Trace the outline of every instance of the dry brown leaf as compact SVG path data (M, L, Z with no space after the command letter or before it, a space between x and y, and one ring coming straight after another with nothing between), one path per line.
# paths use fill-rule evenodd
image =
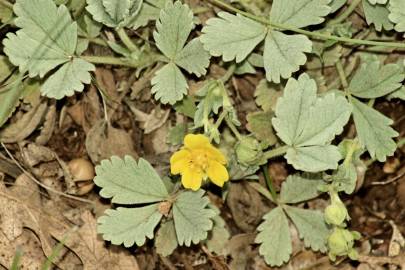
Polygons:
M23 115L20 119L13 123L9 125L0 132L0 138L2 142L7 143L12 143L19 142L30 136L34 130L39 126L43 119L44 114L45 114L48 106L45 102L34 107L28 112Z
M136 152L135 152L131 136L124 130L115 128L108 125L104 120L100 120L100 121L96 123L88 133L86 140L86 148L89 156L94 164L98 164L101 160L109 158L114 155L121 157L129 155L135 158L139 158Z
M400 254L401 248L405 247L405 240L403 236L397 226L393 221L390 221L390 225L392 226L393 231L389 246L388 253L388 255L392 257L396 256Z
M96 228L97 224L96 220L90 211L84 211L81 216L83 222L83 226L69 236L65 244L72 251L79 257L83 264L83 269L90 270L106 269L111 270L120 270L125 269L138 270L140 269L134 255L121 247L117 246L111 246L107 247L106 244L101 237L97 234L97 230ZM55 238L61 241L64 236L64 232L59 231L52 228L51 233Z
M56 106L52 105L49 109L45 116L45 119L43 127L40 132L40 134L36 139L35 141L37 144L44 145L49 141L55 129L56 123L57 114L56 111Z
M148 114L136 108L134 104L127 101L127 105L129 106L131 110L134 114L137 121L141 122L141 128L144 129L144 134L149 134L154 131L163 126L166 122L170 114L170 109L164 110L159 106L158 106L154 109Z

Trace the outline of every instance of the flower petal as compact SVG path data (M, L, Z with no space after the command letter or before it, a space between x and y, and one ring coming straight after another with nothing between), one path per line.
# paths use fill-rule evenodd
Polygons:
M181 159L173 163L171 163L171 174L173 174L173 175L182 173L187 167L189 164L187 159Z
M183 170L182 177L181 181L182 181L183 186L186 188L192 189L194 191L198 190L200 188L202 183L203 173L201 170L192 169L189 167L187 167L187 168Z
M225 182L229 180L229 175L227 169L220 163L216 161L210 161L209 168L208 166L207 172L208 176L214 184L218 185L218 186L222 187L224 183Z
M210 159L213 160L214 160L224 165L228 162L227 161L224 155L221 151L214 147L210 145L211 146L206 148L207 151Z
M191 154L188 150L185 150L183 149L176 152L171 156L170 161L171 164L176 163L178 161L185 159L189 159Z
M186 148L192 149L199 148L203 148L209 146L210 146L210 144L209 139L205 136L201 134L187 134L184 139L184 144Z

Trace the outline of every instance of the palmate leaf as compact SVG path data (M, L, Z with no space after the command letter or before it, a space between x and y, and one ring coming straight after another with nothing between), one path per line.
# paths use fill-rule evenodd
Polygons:
M381 5L379 4L373 5L367 0L362 0L362 3L364 12L368 26L374 24L376 30L378 31L382 31L382 29L387 30L387 31L392 30L394 26L392 22L388 19L389 13L389 9L388 11L387 5Z
M185 77L180 70L174 63L170 62L156 72L155 78L154 76L151 81L152 86L152 93L155 94L155 99L160 100L161 103L166 104L168 103L172 105L182 98L187 92L188 87L187 82Z
M159 100L164 104L168 103L173 104L182 99L188 88L187 82L184 76L181 72L178 66L198 76L204 75L209 64L210 55L205 52L199 39L194 39L185 46L186 42L191 31L194 26L193 18L193 14L191 10L187 5L183 5L180 1L176 1L174 4L169 1L160 13L159 19L156 24L156 30L153 34L156 44L159 49L170 61L168 64L158 71L152 81L153 86L152 91L155 95L155 99Z
M212 229L213 225L212 219L216 214L214 210L208 208L209 201L208 197L204 196L204 190L200 190L195 192L187 191L180 194L173 205L173 215L177 238L179 245L191 246L191 243L197 244L202 240L206 239L208 235L208 231Z
M379 112L356 99L352 97L351 102L353 106L353 116L360 143L365 146L371 157L376 159L382 162L386 160L386 156L391 156L395 151L397 146L395 142L392 138L398 136L398 133L389 126L394 123L393 121Z
M349 88L352 95L362 98L375 98L383 96L388 94L398 89L403 85L401 83L405 77L404 68L397 64L389 64L381 66L380 61L376 60L378 61L367 62L363 64L353 77L350 83Z
M152 239L154 236L154 229L160 221L162 215L158 210L158 204L152 204L152 205L136 208L127 208L119 207L115 210L109 209L105 211L105 215L100 217L98 220L98 224L97 229L98 233L102 234L103 238L115 245L124 244L125 247L130 247L134 245L135 242L139 247L145 243L146 238Z
M140 10L138 14L131 19L131 21L128 27L132 27L133 29L137 29L140 27L146 26L147 25L149 21L156 20L159 18L160 10L163 9L167 0L161 0L157 1L149 0L144 0Z
M272 266L280 266L284 263L288 261L292 252L291 240L288 223L288 220L282 208L278 207L269 212L263 217L264 221L259 226L257 229L259 232L255 240L255 242L260 244L259 252L265 259L266 263Z
M299 233L301 239L304 239L304 243L306 247L310 247L312 250L317 251L325 252L328 250L326 245L327 239L330 234L329 230L324 220L324 216L322 212L314 210L303 209L289 206L285 206L284 208L287 214L291 219L296 227Z
M388 15L389 20L396 24L395 25L394 29L399 32L405 32L405 1L403 0L390 0L389 3L388 8L390 12L389 17Z
M386 4L388 0L368 0L369 3L373 5L378 4Z
M177 240L176 233L173 220L168 220L168 221L162 224L159 229L156 236L155 242L156 252L161 255L163 256L167 256L171 254L176 249L178 245Z
M271 124L271 121L268 121L274 116L273 112L268 112L258 111L253 113L249 113L246 118L248 122L247 129L254 134L255 137L259 140L263 142L267 145L274 145L277 141L277 137L276 139L275 133Z
M242 62L265 37L267 31L265 26L259 23L238 14L234 15L226 12L219 12L218 17L207 20L206 25L202 30L203 34L200 38L203 44L205 49L209 51L212 56L222 56L224 61L231 61L235 59L237 63Z
M86 8L88 12L92 15L95 20L107 26L116 28L120 27L124 27L131 24L131 20L138 14L142 6L142 0L87 0L88 5Z
M230 235L229 231L225 228L225 224L226 224L224 220L220 215L220 211L217 207L212 204L208 204L214 211L216 215L213 218L213 222L214 224L211 232L210 233L209 237L206 242L207 247L209 251L214 252L219 255L225 255L225 250L227 246L229 241Z
M280 194L280 202L285 203L290 203L290 204L302 202L312 199L320 195L318 188L320 184L325 182L319 177L311 177L304 175L294 174L287 177L286 181L283 182Z
M161 201L168 197L168 193L162 180L150 164L144 159L139 159L138 163L131 157L126 155L124 159L114 156L109 160L104 160L96 168L96 176L94 179L95 184L101 187L100 195L105 198L111 198L113 203L128 204L137 204L155 202Z
M5 47L4 51L14 65L18 66L21 73L28 71L30 77L34 77L38 75L42 77L48 72L61 64L69 61L75 52L77 41L77 24L72 21L68 9L62 4L58 9L52 0L18 0L14 6L14 11L17 16L15 21L16 25L21 28L15 34L9 33L3 43Z
M66 63L62 66L47 80L45 82L41 88L42 94L50 98L60 99L66 96L70 96L74 94L74 90L79 92L83 91L84 87L83 83L89 84L91 81L90 71L95 71L94 65L87 62L81 59L75 58L71 61Z
M276 109L276 117L271 121L276 131L278 136L290 147L287 151L286 157L288 162L298 169L310 172L316 172L329 169L336 169L341 156L336 146L330 145L330 143L336 135L341 133L351 114L351 107L344 97L336 96L335 93L329 93L320 98L317 98L315 81L309 78L308 74L302 74L297 80L293 79L289 79L285 88L283 97L279 99Z
M272 23L283 24L292 27L300 28L321 23L324 21L324 17L330 13L331 8L328 4L332 1L330 0L287 0L289 1L281 0L274 0L272 6L270 14L270 19Z
M287 35L278 31L269 31L266 37L263 57L264 61L264 67L266 71L266 77L268 81L274 81L275 83L279 83L281 78L289 78L294 72L298 71L301 65L305 64L307 58L304 54L312 51L312 43L305 35Z
M4 50L13 64L19 66L20 72L24 73L28 71L30 77L40 76L42 78L50 71L61 64L65 64L45 81L45 86L41 90L41 94L59 99L65 96L71 95L76 91L82 91L84 87L83 83L90 83L90 76L89 71L96 69L93 65L81 59L77 59L74 55L77 45L77 34L78 30L76 22L72 21L68 9L63 5L57 7L52 0L17 0L14 6L14 10L17 16L15 21L17 26L21 28L15 34L9 33L3 43L5 47ZM76 78L79 73L81 75Z

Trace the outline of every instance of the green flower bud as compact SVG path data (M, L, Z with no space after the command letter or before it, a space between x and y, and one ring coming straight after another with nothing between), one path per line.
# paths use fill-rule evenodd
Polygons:
M357 232L350 232L349 230L337 227L335 227L333 232L332 233L329 237L327 241L329 249L329 256L332 260L338 256L344 256L349 255L351 259L352 257L355 258L357 253L353 248L354 244L354 240L356 239Z
M262 149L260 144L255 138L251 137L243 137L242 140L237 143L235 149L238 161L242 164L247 166L252 165L259 165L263 158L263 154Z
M331 196L331 205L327 206L325 210L325 221L329 224L340 226L344 224L345 220L349 220L349 216L347 210L345 206L338 196L337 193L332 193Z

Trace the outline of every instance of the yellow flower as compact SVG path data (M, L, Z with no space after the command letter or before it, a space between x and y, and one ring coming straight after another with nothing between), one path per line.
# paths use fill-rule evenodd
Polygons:
M172 174L181 174L181 180L184 187L194 190L198 190L201 186L203 180L210 178L213 183L222 187L224 183L229 180L229 176L227 170L224 165L227 163L225 156L220 151L210 144L209 139L203 135L199 134L196 135L192 134L187 134L184 139L184 147L173 154L170 160Z

